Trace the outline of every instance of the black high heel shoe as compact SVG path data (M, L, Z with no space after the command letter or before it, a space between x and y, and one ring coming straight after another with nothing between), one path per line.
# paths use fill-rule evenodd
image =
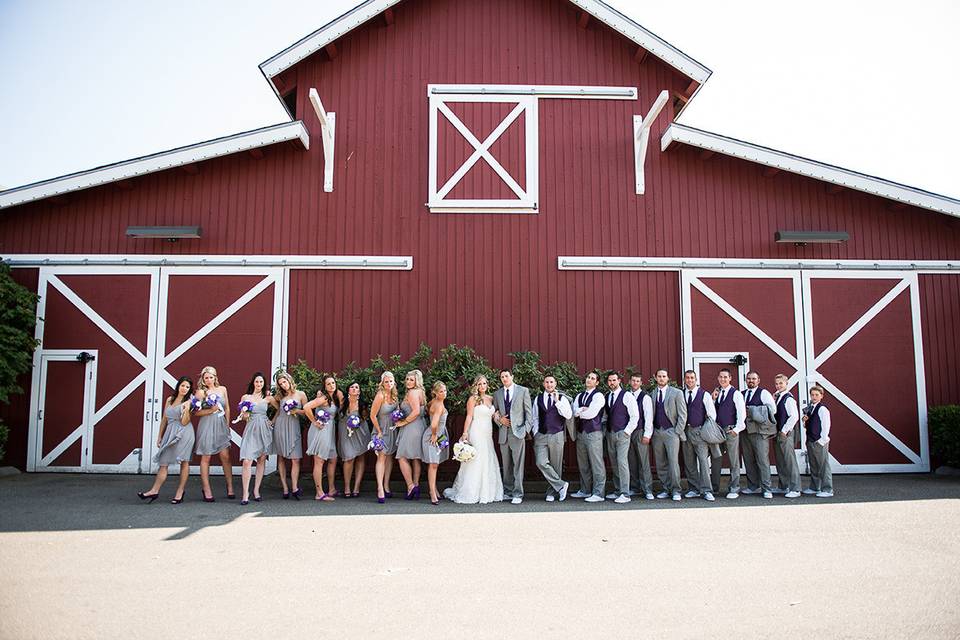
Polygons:
M215 498L212 496L208 498L207 496L202 493L202 498L203 502L210 503L211 503L215 502Z
M177 505L183 502L183 497L182 497L178 499L175 499L177 498L171 499L170 503L173 505Z
M299 488L298 489L290 493L291 496L298 501L299 501L302 495L302 490L303 489Z
M142 492L138 492L138 497L142 500L148 500L148 505L154 501L158 498L159 494L157 493L153 494L149 494Z

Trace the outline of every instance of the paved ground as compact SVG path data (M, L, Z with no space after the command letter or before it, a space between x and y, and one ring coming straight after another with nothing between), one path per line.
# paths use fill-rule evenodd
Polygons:
M34 474L0 479L0 638L221 637L269 634L275 637L371 637L587 638L834 637L960 637L960 480L927 476L836 476L836 499L699 501L588 505L579 500L549 504L532 495L519 507L507 504L472 507L394 500L379 506L370 496L327 503L281 501L274 486L264 490L265 502L242 508L235 502L200 503L198 484L192 478L187 503L174 507L165 502L143 505L134 494L150 484L143 477Z

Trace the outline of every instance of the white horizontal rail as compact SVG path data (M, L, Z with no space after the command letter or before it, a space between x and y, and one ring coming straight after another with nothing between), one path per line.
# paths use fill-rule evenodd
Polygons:
M920 260L913 261L891 260L809 260L710 258L643 257L558 256L557 260L558 270L602 270L617 271L642 270L678 270L687 268L742 269L842 269L883 271L888 270L900 271L909 270L939 272L960 272L960 261L942 261Z
M541 98L621 99L626 100L635 100L638 96L637 87L589 86L545 85L485 85L477 84L439 85L429 84L426 95L514 95L535 96Z
M234 266L261 267L282 267L314 269L413 270L413 256L340 256L334 255L288 256L268 255L253 257L242 255L133 255L8 254L0 255L0 259L14 267L71 266L185 266L208 267Z

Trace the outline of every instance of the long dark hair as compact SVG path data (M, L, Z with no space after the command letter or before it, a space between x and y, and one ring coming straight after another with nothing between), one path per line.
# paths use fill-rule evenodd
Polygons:
M321 386L318 392L320 394L327 399L328 406L336 405L340 409L341 402L340 401L341 398L346 399L343 393L340 389L335 376L331 374L327 375L324 375L322 379ZM336 386L335 395L331 396L326 389L326 381L333 378ZM335 397L339 394L340 398Z
M261 392L262 396L266 398L269 392L269 389L266 385L266 378L263 373L258 371L259 372L254 373L248 385L247 392L248 395L252 395L255 391L254 383L257 377L261 377L263 380L263 388Z
M368 407L367 406L363 398L363 389L362 384L358 381L351 381L346 387L346 392L344 398L344 406L341 410L344 416L348 414L350 401L349 396L349 388L357 384L360 390L358 397L358 412L365 420L365 414Z
M192 379L188 376L182 376L177 381L176 385L175 385L173 394L168 399L168 404L173 404L179 394L179 387L185 380L188 384L189 388L186 395L183 399L185 401L189 398L193 391L193 384Z

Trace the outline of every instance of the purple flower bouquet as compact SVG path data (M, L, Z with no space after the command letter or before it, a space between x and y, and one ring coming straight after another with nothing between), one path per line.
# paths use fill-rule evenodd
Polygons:
M215 407L220 403L220 399L219 395L215 393L210 393L212 394L207 395L204 401L204 406L207 408L211 408Z
M321 410L315 413L316 421L324 425L326 425L330 420L330 414L325 410Z
M241 420L245 420L249 419L249 414L252 410L254 405L252 401L244 400L239 403L238 408L238 416L232 421L233 425Z
M382 438L378 435L374 434L368 446L368 450L372 450L376 452L383 451L386 449L385 444Z
M352 437L356 432L359 428L361 421L360 416L353 414L348 417L346 422L348 431L348 437Z
M393 424L390 429L396 429L397 423L404 419L406 416L405 412L402 409L398 408L390 414Z
M449 447L449 439L447 433L443 433L438 436L436 444L438 450L442 450Z
M286 414L290 414L294 410L298 408L299 404L297 400L293 399L288 399L282 402L281 408Z
M202 407L202 403L200 399L195 396L191 396L189 402L190 411L193 412L199 411Z

